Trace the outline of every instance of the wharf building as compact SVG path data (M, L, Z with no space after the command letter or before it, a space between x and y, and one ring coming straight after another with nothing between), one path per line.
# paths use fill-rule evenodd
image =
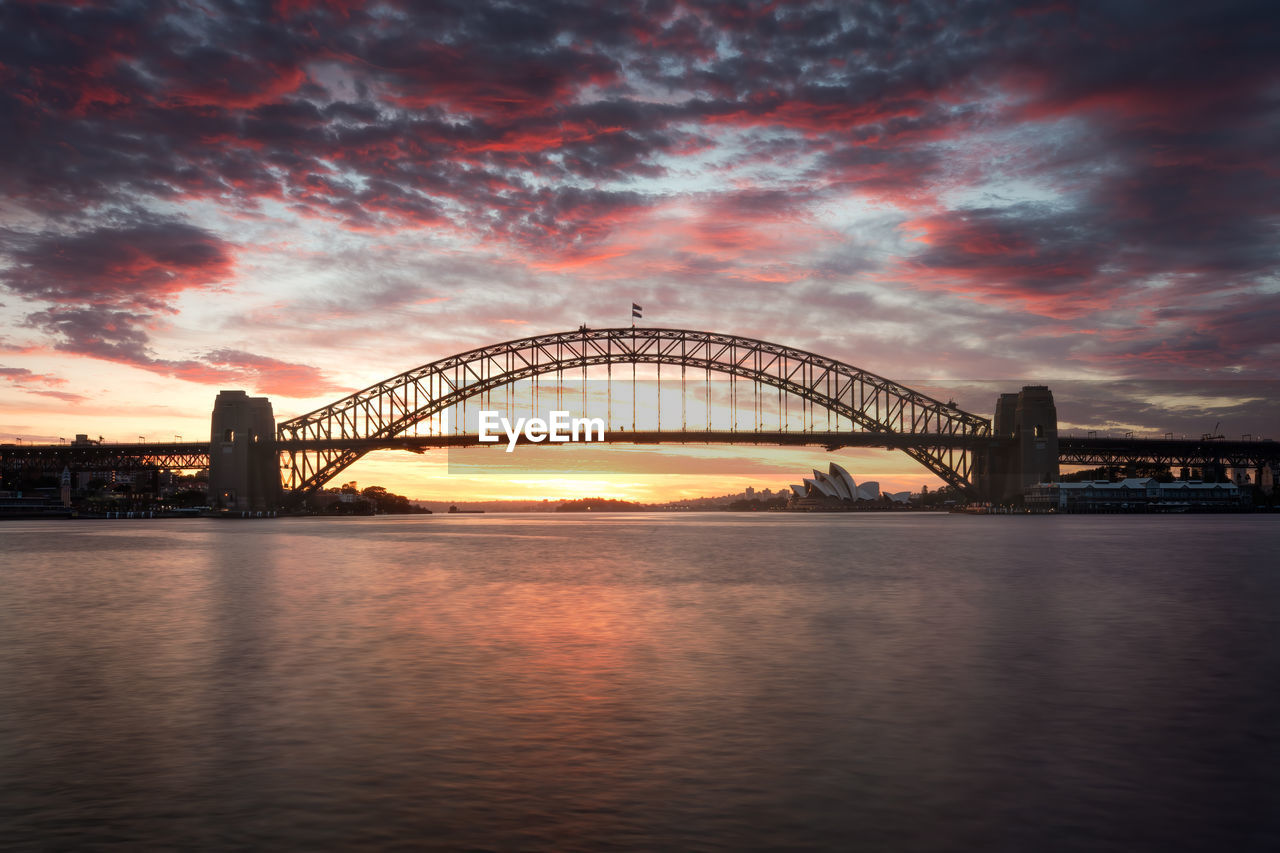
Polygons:
M1120 481L1092 481L1036 484L1028 488L1025 495L1025 507L1034 511L1068 513L1122 513L1234 511L1250 506L1250 493L1231 482L1176 481L1160 482L1153 478L1130 478Z

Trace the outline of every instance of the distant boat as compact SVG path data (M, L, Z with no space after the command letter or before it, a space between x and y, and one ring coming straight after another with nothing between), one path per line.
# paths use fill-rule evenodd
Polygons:
M485 510L479 509L465 510L461 510L455 505L450 505L448 512L451 514L483 514Z

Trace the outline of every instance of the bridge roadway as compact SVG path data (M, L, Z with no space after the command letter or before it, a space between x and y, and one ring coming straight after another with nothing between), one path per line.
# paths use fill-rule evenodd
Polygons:
M902 449L908 447L945 447L968 448L975 446L975 439L961 435L877 433L865 432L733 431L728 430L650 431L628 431L619 429L607 433L603 443L648 444L739 444L793 446L819 446L832 450L844 447L882 447L888 449ZM276 442L281 451L348 449L367 451L386 449L402 449L419 452L433 448L468 447L507 447L506 434L498 434L498 442L480 442L476 434L353 440L286 440ZM517 439L520 446L548 445L548 441L532 442L521 434ZM990 441L990 436L983 436L977 441Z
M1207 464L1246 468L1280 464L1280 442L1269 440L1242 441L1059 436L1059 464L1113 467L1132 462L1146 462L1181 467L1197 467ZM991 436L859 432L735 431L635 431L614 430L606 434L605 443L650 444L732 444L821 447L830 450L851 447L897 449L927 447L978 450L998 446L1001 440ZM126 470L146 467L198 470L209 466L210 445L206 442L138 443L79 444L0 444L0 463L6 470L32 466L56 474L66 467L76 470ZM505 436L496 443L481 443L475 434L432 436L407 436L387 438L279 440L275 446L280 453L343 449L361 450L404 450L421 453L431 449L458 447L506 447ZM521 435L520 445L531 444Z
M144 467L196 470L209 467L210 446L209 442L123 442L84 445L64 444L0 444L0 462L7 468L29 465L60 471L64 467L80 470L125 470ZM974 440L964 436L940 435L906 435L889 433L694 431L634 431L616 430L606 434L605 443L650 444L741 444L795 446L820 446L832 450L844 447L880 447L895 449L916 446L970 448ZM276 448L280 453L348 449L366 452L377 450L404 450L420 453L433 449L460 447L506 447L507 438L500 434L498 442L480 442L476 434L450 434L435 436L407 436L365 439L303 439L277 440ZM522 434L517 442L521 445L546 445L550 442L530 442Z

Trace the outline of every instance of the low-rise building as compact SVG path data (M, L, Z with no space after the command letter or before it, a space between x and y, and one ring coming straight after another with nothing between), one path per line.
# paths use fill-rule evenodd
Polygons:
M1028 487L1025 494L1025 507L1034 510L1073 513L1121 513L1215 511L1234 510L1249 504L1249 492L1230 482L1206 482L1194 480L1160 482L1153 478L1128 478L1120 481L1097 480L1077 482L1041 483Z

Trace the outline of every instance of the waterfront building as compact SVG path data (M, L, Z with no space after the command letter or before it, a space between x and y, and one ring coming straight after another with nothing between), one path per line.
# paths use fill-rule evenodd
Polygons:
M1153 478L1128 478L1120 481L1097 480L1093 481L1054 483L1039 483L1029 487L1025 494L1025 507L1034 510L1073 513L1132 513L1155 512L1216 511L1238 509L1249 504L1249 493L1232 482L1210 483L1194 480L1162 483Z

